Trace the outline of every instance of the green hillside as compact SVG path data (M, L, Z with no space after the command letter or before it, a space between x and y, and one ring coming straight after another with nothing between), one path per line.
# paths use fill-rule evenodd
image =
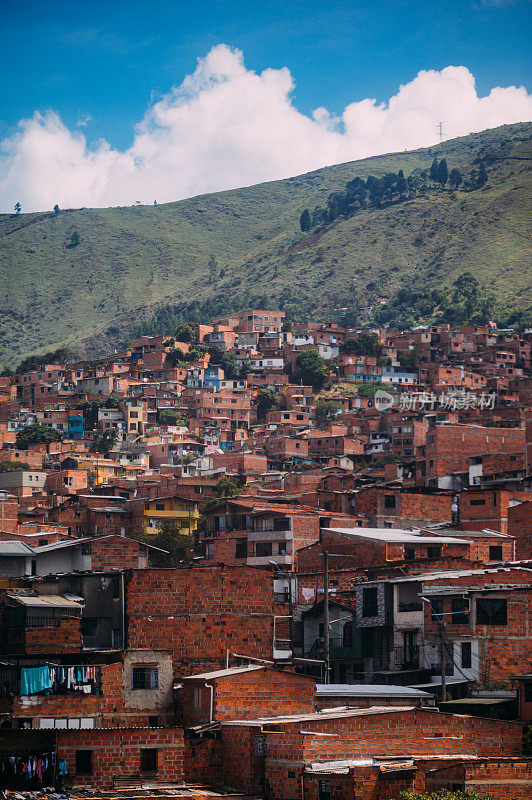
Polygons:
M30 353L69 345L79 352L97 354L110 350L143 322L171 311L189 308L192 301L202 302L205 312L241 306L259 300L277 305L302 308L319 318L337 309L392 299L400 288L442 289L467 270L473 273L481 284L496 294L502 308L521 308L530 301L530 171L532 123L502 127L447 142L432 148L377 157L329 167L298 177L157 206L140 206L0 216L0 355L0 364L13 366ZM457 168L466 176L484 158L488 173L488 183L474 191L452 191L433 186L427 194L382 208L363 210L303 234L298 221L303 210L326 205L329 193L342 190L353 177L381 176L402 169L406 177L416 170L428 171L434 157L446 159L450 169Z

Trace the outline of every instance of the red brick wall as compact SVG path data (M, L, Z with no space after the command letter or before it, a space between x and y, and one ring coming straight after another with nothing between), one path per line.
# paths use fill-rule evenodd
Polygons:
M426 452L427 478L438 476L450 476L453 472L462 471L467 472L469 465L468 457L489 452L521 453L525 451L525 430L518 428L493 428L478 426L452 425L437 425L434 430L429 431L427 438ZM428 440L432 436L436 437L434 442ZM433 465L429 465L432 459Z
M383 565L387 563L385 544L327 533L323 530L321 542L309 546L297 553L297 563L298 571L305 572L314 571L323 569L323 552L327 550L334 552L340 552L351 555L346 564L350 567L362 567L370 565ZM330 566L332 567L342 559L330 557Z
M466 624L456 624L451 621L451 597L443 597L443 609L446 637L451 638L464 636L477 638L479 642L479 683L484 684L494 681L502 681L508 684L509 676L528 671L532 662L532 638L529 631L529 620L532 604L532 591L529 587L531 574L512 570L508 575L497 571L489 577L464 576L463 578L454 578L452 582L459 592L461 586L481 586L485 583L523 583L523 590L504 591L504 585L495 596L507 597L507 625L477 625L474 610L470 613L470 621ZM430 610L425 608L425 636L437 640L438 632L436 621L431 619ZM445 585L445 580L430 582L430 586Z
M66 730L57 731L57 760L67 760L69 767L69 774L74 776L74 786L86 786L104 788L112 788L114 777L140 776L141 749L150 748L158 748L158 779L180 783L184 779L184 738L182 729L131 729ZM74 771L76 758L75 754L76 750L93 750L93 775L75 776Z
M452 499L450 495L436 494L423 494L410 492L402 492L398 490L369 488L356 493L355 500L355 506L356 512L376 518L381 517L392 519L396 517L406 520L422 520L451 521L452 517L451 510ZM384 501L385 495L395 495L396 508L385 508Z
M387 755L403 755L414 750L433 755L465 753L485 756L520 755L522 751L522 728L520 724L416 709L411 711L386 714L379 714L314 723L305 723L305 731L337 733L339 737L304 736L303 754L305 759L354 758L380 755L385 751ZM271 754L273 758L276 745L271 744Z
M310 800L317 800L319 795L319 781L325 779L331 781L331 796L338 800L351 800L355 797L359 800L395 800L402 791L409 789L422 792L435 790L441 786L450 787L454 784L464 783L465 788L477 791L482 795L486 792L497 800L528 800L532 792L532 763L530 759L505 759L475 762L461 762L441 767L442 760L415 760L415 769L381 774L379 766L352 767L348 774L316 775L305 774L305 799Z
M516 557L515 550L515 543L514 539L500 539L475 537L471 539L470 551L470 556L472 560L486 563L490 561L490 554L489 550L490 546L497 545L502 546L502 561L514 561ZM455 535L454 531L449 531L449 535Z
M510 501L530 501L530 494L522 492L494 491L462 492L460 498L460 511L461 523L464 530L481 530L486 527L502 533L507 533L509 505Z
M168 649L172 650L176 674L189 675L206 670L222 668L225 664L227 650L255 657L272 658L273 615L279 612L273 604L273 576L267 571L252 568L213 565L205 568L131 570L126 593L126 611L128 619L128 646L134 649L158 649L163 640Z
M210 739L194 740L187 738L183 741L185 745L184 756L184 774L186 783L194 783L215 785L221 782L223 773L222 764L222 739Z
M532 795L532 759L508 760L501 759L465 765L465 784L466 788L482 793L487 792L497 800L528 800Z
M112 538L94 539L91 543L91 548L92 570L134 569L139 567L139 550L141 546L138 542L119 536L113 536Z
M122 665L120 661L119 663L101 666L102 682L102 695L76 693L64 694L36 695L30 698L18 696L13 699L13 717L20 717L99 716L122 705ZM101 722L105 726L105 719Z
M17 529L18 503L17 499L14 497L9 497L7 498L0 498L0 530L12 533L16 533Z
M426 519L449 521L452 519L451 508L452 499L450 495L428 494L404 493L399 492L399 503L400 515L405 518ZM388 509L384 510L384 491L379 494L382 498L382 513L389 513Z
M532 559L532 501L528 501L508 508L508 534L515 537L516 543L516 558L519 560Z
M19 696L13 697L12 712L14 718L63 717L95 717L97 727L131 727L132 725L147 726L150 715L158 715L173 722L173 713L168 708L136 709L128 708L124 703L122 689L122 661L111 664L100 665L101 673L101 694L86 694L74 691L66 694L35 695L29 698Z
M214 716L215 720L238 719L253 719L259 717L277 716L286 714L309 713L315 711L316 695L316 681L310 677L268 669L251 671L208 681L214 688ZM205 686L205 681L186 681L181 695L182 705L182 725L195 725L209 720L210 689ZM192 698L194 688L201 688L202 706L197 711L193 709Z
M80 617L61 619L59 627L27 628L25 631L25 652L29 654L58 654L80 652L82 645L82 640L80 626Z
M225 783L234 788L246 791L260 791L262 780L262 773L264 769L264 759L255 755L254 750L255 735L260 734L260 729L243 726L224 726L222 733L223 775Z
M373 756L402 756L421 751L428 756L463 754L486 756L517 756L521 754L522 728L520 724L414 709L410 711L383 713L334 719L321 719L290 723L283 722L276 733L266 734L267 761L254 755L254 737L262 732L259 727L222 725L225 781L234 787L249 791L260 786L264 768L266 781L276 788L276 800L292 800L300 795L296 790L301 769L296 762L307 761L365 758ZM285 761L284 769L291 770L293 777L283 776L280 761ZM380 798L388 795L368 793L359 796ZM290 760L293 764L287 768L286 760ZM275 730L275 725L269 723L268 727Z

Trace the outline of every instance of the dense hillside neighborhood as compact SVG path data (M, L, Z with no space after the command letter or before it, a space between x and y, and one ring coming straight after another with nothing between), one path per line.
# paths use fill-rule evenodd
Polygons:
M45 795L78 798L224 798L234 800L397 799L402 791L487 790L497 800L526 800L532 793L532 332L483 323L426 325L401 330L312 321L292 323L282 310L246 309L198 325L183 321L171 333L143 336L98 360L74 361L66 350L31 357L0 377L0 782L8 798Z

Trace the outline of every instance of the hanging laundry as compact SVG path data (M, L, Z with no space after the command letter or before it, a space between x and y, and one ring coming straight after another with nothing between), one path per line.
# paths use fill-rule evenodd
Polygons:
M50 668L46 666L34 668L21 668L21 695L28 695L52 689L52 683L50 675Z

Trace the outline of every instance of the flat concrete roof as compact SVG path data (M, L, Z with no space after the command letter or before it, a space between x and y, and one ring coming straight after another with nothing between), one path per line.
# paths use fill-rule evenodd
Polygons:
M437 546L442 543L447 544L462 544L467 543L467 539L445 536L423 536L410 531L399 529L377 528L364 528L327 528L321 529L331 533L336 533L344 536L388 543L427 544Z

